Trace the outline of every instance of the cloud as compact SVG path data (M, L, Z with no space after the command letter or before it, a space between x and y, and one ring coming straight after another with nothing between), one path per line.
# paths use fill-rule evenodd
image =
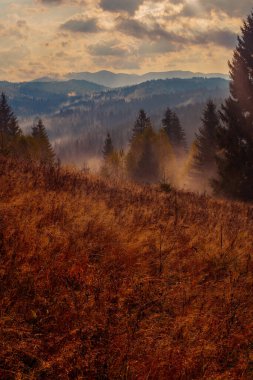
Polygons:
M0 37L3 38L8 39L13 38L15 41L19 39L27 39L27 36L30 31L30 30L25 20L18 20L14 23L11 23L11 25L5 26L1 25L0 30Z
M105 68L116 70L163 71L170 68L197 71L227 72L227 61L232 59L232 51L236 44L236 33L240 32L241 19L251 12L252 0L109 0L28 0L16 1L12 0L10 5L0 5L2 20L0 27L0 54L6 74L2 73L1 78L15 80L21 78L30 79L33 71L37 77L56 72L62 75L70 71L92 71ZM10 48L21 46L28 47L30 52L24 52L24 48L17 53ZM39 67L36 62L44 62Z
M34 0L37 2L42 4L46 6L57 6L66 4L67 5L81 5L79 6L85 5L87 0Z
M152 22L151 24L145 24L140 21L134 19L124 18L120 17L118 23L118 30L127 35L143 40L149 40L149 46L145 41L139 51L147 55L148 52L153 53L164 53L178 50L182 47L190 45L205 45L212 44L224 47L230 49L235 47L236 41L236 34L228 29L208 28L201 31L195 26L188 26L187 34L182 30L177 33L169 31L156 22Z
M149 25L145 24L140 21L134 19L124 18L119 18L117 27L119 31L123 32L124 34L132 36L139 39L148 38L146 39L153 40L165 39L168 41L180 43L186 42L185 38L174 32L168 31L164 28L158 23L156 22Z
M87 20L79 19L72 19L62 24L60 28L64 30L76 33L96 33L100 31L100 29L95 18L90 18L92 19L85 19Z
M153 41L155 42L149 41L144 41L140 44L138 52L139 55L147 57L155 55L159 55L163 54L178 51L179 47L173 44L169 43L165 40L160 40L162 41Z
M65 1L63 0L40 0L41 3L47 5L59 5L63 3Z
M30 55L30 51L27 46L17 44L15 47L15 45L11 47L8 49L1 51L2 64L2 68L6 69L12 67L10 66L16 67L16 63L21 60L23 60L29 56Z
M182 11L181 9L180 15L186 17L198 17L202 14L207 16L209 14L213 11L218 13L223 12L230 16L235 17L244 17L251 11L252 7L252 2L248 0L198 0L197 2L191 3L186 0L170 0L171 3L182 6Z
M100 5L102 9L111 12L123 12L121 11L127 12L130 14L136 13L135 12L144 1L145 0L100 0Z
M122 57L127 55L128 54L128 50L119 46L118 45L118 41L108 41L110 42L105 42L99 43L95 45L90 45L88 50L91 55L96 56L107 56L118 57L116 56Z
M105 56L103 60L101 60L101 57L96 56L98 57L94 57L93 62L93 63L96 67L100 69L117 70L139 70L141 67L139 58L129 56L129 57L125 56L123 60L119 57L113 57Z
M196 44L200 44L203 45L212 43L219 46L230 49L235 48L237 38L236 34L229 30L210 29L202 33L197 33L195 37L192 42Z

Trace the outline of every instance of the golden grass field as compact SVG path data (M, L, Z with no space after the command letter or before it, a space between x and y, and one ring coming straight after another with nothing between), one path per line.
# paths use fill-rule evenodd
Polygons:
M0 371L0 379L9 380L37 379L140 380L190 380L194 379L225 380L253 379L253 206L246 204L212 199L204 195L179 192L162 193L158 186L141 186L107 181L94 176L59 168L54 169L0 158Z

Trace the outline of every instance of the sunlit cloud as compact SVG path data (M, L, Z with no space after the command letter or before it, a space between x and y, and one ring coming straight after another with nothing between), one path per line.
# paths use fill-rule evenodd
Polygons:
M227 72L227 61L231 59L242 20L251 10L252 3L248 0L181 0L40 0L8 0L8 6L0 1L0 45L1 63L0 80L27 80L50 74L62 75L75 71L93 71L102 69L130 71L141 73L148 71L183 70L218 72Z

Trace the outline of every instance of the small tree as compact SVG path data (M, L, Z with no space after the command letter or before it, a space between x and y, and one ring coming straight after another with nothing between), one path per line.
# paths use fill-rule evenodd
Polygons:
M147 116L145 111L142 109L141 109L135 122L134 127L132 131L132 134L131 141L135 139L137 136L142 135L146 128L147 128L151 126L151 122L149 117Z
M114 150L114 149L111 137L109 133L108 133L106 138L105 141L103 149L103 156L105 160L107 159L113 154Z
M46 129L41 119L39 119L35 126L32 129L32 136L34 139L36 146L36 158L43 163L49 164L53 164L55 160L55 155L47 134Z
M101 169L101 174L106 177L115 178L122 178L124 175L124 150L116 151L114 147L110 134L108 133L104 143L103 152L104 161L102 166Z
M178 117L175 112L174 112L169 108L168 107L162 120L163 130L165 131L169 138L171 144L176 153L180 153L186 150L186 140L184 131L181 125Z

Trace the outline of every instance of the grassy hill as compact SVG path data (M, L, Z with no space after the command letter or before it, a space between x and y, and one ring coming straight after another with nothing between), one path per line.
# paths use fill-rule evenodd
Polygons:
M252 296L253 274L252 248L253 240L253 206L179 192L162 193L158 187L140 186L123 183L111 183L84 173L57 168L48 168L0 158L0 298L1 302L0 331L0 379L169 379L173 380L204 379L253 379L253 300Z

